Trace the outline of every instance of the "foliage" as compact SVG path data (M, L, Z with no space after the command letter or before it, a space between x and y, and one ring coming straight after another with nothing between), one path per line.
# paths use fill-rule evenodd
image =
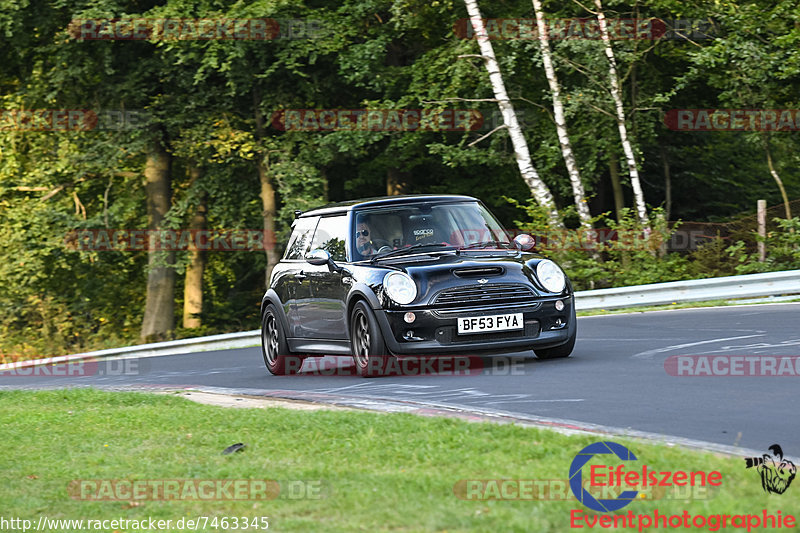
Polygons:
M795 217L791 219L773 219L778 225L778 230L767 233L766 239L754 236L757 241L765 243L768 254L765 262L760 262L756 252L751 252L745 242L740 240L727 248L726 252L734 264L734 270L736 274L744 274L782 270L797 269L800 264L800 217Z
M353 198L386 194L389 174L399 175L406 193L463 193L481 198L507 227L522 216L529 232L546 231L546 219L531 202L529 190L520 177L507 134L500 126L491 88L474 40L461 38L453 26L467 15L462 1L390 0L257 0L248 4L226 0L114 0L45 2L6 2L0 20L0 110L60 109L135 110L148 115L139 128L92 131L24 131L0 122L0 354L15 357L58 354L131 343L136 339L144 306L147 262L145 251L107 252L74 249L67 237L76 229L140 229L147 226L144 168L149 145L161 138L172 159L172 208L167 216L167 227L186 228L201 197L207 198L209 228L256 229L263 226L259 163L278 191L275 224L279 249L283 248L295 210ZM605 1L606 17L713 20L713 39L617 40L614 45L647 201L656 208L666 202L665 166L669 165L672 184L671 220L718 221L751 209L760 197L775 205L782 199L764 159L767 147L790 198L800 196L800 137L789 132L689 132L668 130L662 117L671 109L718 108L800 108L800 16L794 0L733 2L648 0L636 3ZM660 254L654 245L668 236L664 222L654 215L654 234L646 245L629 249L612 241L590 249L547 250L564 264L578 289L797 267L796 242L787 221L768 236L768 261L760 265L748 236L735 235L733 244L717 240L690 254ZM619 222L606 215L614 209L608 167L621 157L608 91L604 57L598 40L562 39L551 42L571 136L596 225L634 236L638 231L629 212ZM536 168L554 194L568 226L576 226L572 195L551 117L549 88L541 68L538 42L528 39L498 39L493 42L508 91L521 120ZM319 23L316 35L268 40L77 40L71 32L73 18L268 18ZM204 303L201 331L177 330L178 336L256 328L266 260L263 252L209 253L203 281ZM486 120L477 131L284 131L271 125L274 112L287 109L401 109L478 109ZM533 17L532 4L479 0L486 18ZM580 3L543 3L548 18L591 18ZM180 314L187 251L176 253L176 314ZM200 178L193 180L188 169L200 168Z
M765 242L768 254L766 261L760 263L757 252L750 243L738 239L733 245L720 237L709 240L690 253L677 252L663 253L662 246L679 227L678 223L669 228L657 208L651 220L652 234L646 236L641 230L633 209L625 208L621 222L602 215L595 220L595 227L604 225L609 229L596 235L577 229L559 231L548 227L546 218L540 207L531 202L522 205L512 199L507 199L516 207L524 210L529 217L527 221L517 221L517 228L537 238L537 251L557 261L563 267L577 290L623 286L794 269L800 265L800 217L789 219L775 218L776 230L768 232ZM754 235L752 240L759 241L758 235Z

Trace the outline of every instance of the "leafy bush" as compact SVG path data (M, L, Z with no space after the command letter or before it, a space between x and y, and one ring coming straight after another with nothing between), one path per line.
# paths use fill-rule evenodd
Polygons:
M525 205L506 197L512 205L525 211L528 220L515 222L520 230L531 234L537 241L536 251L558 262L569 276L576 290L582 290L734 275L800 268L800 218L787 219L775 219L779 229L768 234L766 242L768 256L765 262L760 262L753 246L740 239L731 245L722 237L712 239L691 253L665 252L665 244L678 227L668 228L660 209L651 210L650 234L642 230L635 212L631 209L624 209L620 221L615 220L606 213L593 219L594 227L607 227L609 232L596 236L582 229L555 229L549 226L545 211L531 201ZM561 211L569 215L569 209Z
M789 219L774 218L779 230L767 233L766 240L755 234L754 239L758 242L765 242L767 256L764 262L759 261L758 253L751 250L745 241L739 240L725 250L734 265L734 274L743 274L794 269L800 268L800 216Z

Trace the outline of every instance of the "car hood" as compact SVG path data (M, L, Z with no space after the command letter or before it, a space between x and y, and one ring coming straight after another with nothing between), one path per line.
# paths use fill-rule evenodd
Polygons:
M469 252L460 254L443 254L433 260L412 264L396 264L404 269L418 284L419 296L417 301L421 304L429 303L434 295L443 290L455 287L472 287L489 286L497 284L522 284L532 286L538 296L551 294L542 289L534 273L535 265L544 258L536 254L520 253L487 256Z

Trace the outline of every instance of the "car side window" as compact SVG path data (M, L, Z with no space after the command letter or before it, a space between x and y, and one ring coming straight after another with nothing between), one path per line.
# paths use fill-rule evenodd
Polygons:
M292 233L289 241L284 259L287 260L300 260L304 259L306 253L311 249L310 246L313 234L320 217L302 217L297 219L294 225Z
M326 250L334 261L346 261L346 249L345 244L349 226L348 216L345 214L334 216L322 217L317 227L310 250L319 249Z

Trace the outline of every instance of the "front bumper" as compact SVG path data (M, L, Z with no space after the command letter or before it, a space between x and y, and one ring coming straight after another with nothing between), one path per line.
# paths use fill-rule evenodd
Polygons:
M416 357L435 356L446 354L460 355L483 354L554 347L566 343L576 331L574 296L538 299L528 305L518 306L448 309L424 308L394 311L376 310L376 315L388 348L395 355L412 355ZM457 330L457 318L462 317L477 317L510 313L523 313L524 329L520 330L458 335ZM412 324L405 323L403 316L410 310L417 316ZM565 305L563 311L557 311L554 304L558 300L563 301Z

